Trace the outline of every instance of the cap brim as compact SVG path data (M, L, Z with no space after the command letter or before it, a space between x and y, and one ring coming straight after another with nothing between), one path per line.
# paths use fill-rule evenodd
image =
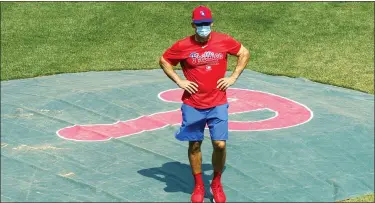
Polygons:
M194 25L195 24L204 23L210 23L214 21L211 19L205 19L203 20L193 20Z

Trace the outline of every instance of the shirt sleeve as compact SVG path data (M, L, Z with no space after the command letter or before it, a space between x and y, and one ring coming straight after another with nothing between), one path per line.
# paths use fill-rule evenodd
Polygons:
M230 36L227 36L227 37L225 41L226 46L227 50L228 53L232 55L234 55L238 53L241 47L241 43L236 40Z
M174 44L164 52L163 57L167 62L174 66L176 66L183 58L182 54L182 50L181 50L179 42L177 42Z

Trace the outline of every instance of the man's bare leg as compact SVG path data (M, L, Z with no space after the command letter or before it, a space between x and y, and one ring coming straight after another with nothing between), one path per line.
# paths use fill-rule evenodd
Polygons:
M189 160L192 170L193 175L197 174L202 172L202 158L201 147L202 141L190 141L189 144L188 154Z
M212 159L212 163L214 170L214 172L222 173L222 171L223 171L226 159L226 142L224 141L219 141L213 140L212 142L213 148Z
M213 179L211 183L211 189L213 196L213 202L221 203L226 202L226 196L223 190L223 188L221 182L221 177L224 167L226 159L226 142L224 141L212 141L213 149L212 159L212 163L214 170L214 175Z

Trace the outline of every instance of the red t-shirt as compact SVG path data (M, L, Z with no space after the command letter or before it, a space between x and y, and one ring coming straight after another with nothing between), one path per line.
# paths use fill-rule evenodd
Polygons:
M163 54L163 58L172 65L175 66L180 62L185 78L188 80L198 84L198 91L192 95L185 90L182 96L182 102L196 108L203 109L213 107L227 103L226 92L217 88L217 82L219 79L224 77L227 69L227 55L228 53L232 55L237 54L241 46L240 42L237 41L228 35L216 32L211 32L209 41L203 44L196 41L193 35L180 40L174 44Z

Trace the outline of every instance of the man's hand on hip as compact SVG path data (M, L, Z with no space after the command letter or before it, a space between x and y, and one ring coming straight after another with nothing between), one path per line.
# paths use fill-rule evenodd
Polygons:
M231 86L236 82L236 79L233 77L229 77L227 78L222 78L217 81L217 88L224 91Z
M181 88L187 91L191 94L193 94L197 92L198 90L198 85L196 83L186 80L182 80L178 82L177 81L177 85Z

